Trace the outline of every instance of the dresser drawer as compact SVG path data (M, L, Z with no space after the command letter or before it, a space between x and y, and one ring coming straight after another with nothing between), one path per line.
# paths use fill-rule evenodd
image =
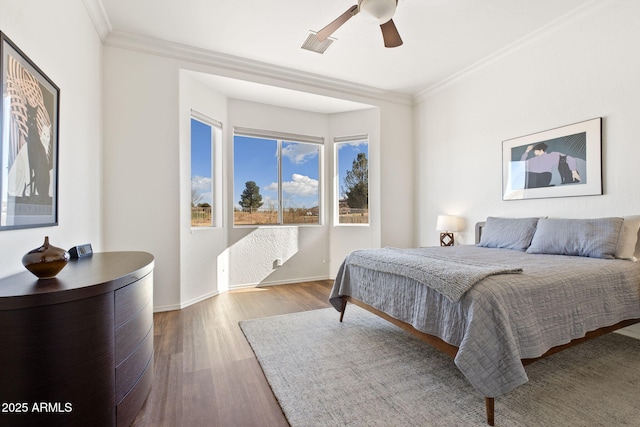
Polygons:
M125 397L116 405L116 422L118 427L129 427L136 417L138 412L142 406L148 395L152 385L154 376L154 366L153 358L151 358L148 363L143 374L135 385Z
M153 272L133 283L115 291L115 328L118 328L142 309L146 306L148 302L152 300L153 292Z
M151 328L153 321L153 305L150 299L145 307L135 314L115 331L115 364L118 365L132 353L145 337Z
M116 366L115 378L116 380L116 402L120 402L136 383L144 371L145 368L152 358L153 354L153 328L151 327L141 344L120 364Z

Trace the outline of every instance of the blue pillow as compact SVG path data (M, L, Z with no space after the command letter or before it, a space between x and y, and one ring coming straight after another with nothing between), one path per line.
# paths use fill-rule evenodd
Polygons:
M623 222L623 218L613 217L609 218L587 219L558 219L552 218L539 220L531 244L526 252L534 254L549 254L579 256L610 259L615 258L616 251L619 235Z
M502 248L525 251L530 244L538 222L538 218L506 218L488 217L485 226L483 227L481 237L478 246L493 248Z

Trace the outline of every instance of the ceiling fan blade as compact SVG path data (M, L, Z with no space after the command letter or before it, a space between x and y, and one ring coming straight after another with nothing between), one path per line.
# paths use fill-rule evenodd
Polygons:
M354 5L341 15L322 29L316 34L317 41L324 41L332 34L341 26L353 16L355 16L358 12L358 6Z
M389 48L401 46L403 42L394 23L392 19L387 22L380 25L382 32L385 47Z

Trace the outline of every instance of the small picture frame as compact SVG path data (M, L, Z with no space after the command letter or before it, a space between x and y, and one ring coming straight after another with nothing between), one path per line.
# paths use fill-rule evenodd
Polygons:
M0 220L0 230L53 226L58 224L58 142L60 90L4 33L0 32L0 63L3 98L0 104L0 163L1 167L0 186L2 209Z
M601 159L602 141L602 117L503 141L503 200L514 200L595 195L602 195L602 163Z

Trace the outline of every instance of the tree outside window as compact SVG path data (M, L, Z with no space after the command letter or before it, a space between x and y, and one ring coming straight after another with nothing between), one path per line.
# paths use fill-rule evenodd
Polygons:
M368 153L368 139L364 138L357 139L336 143L336 158L338 182L339 189L338 192L339 197L338 202L338 224L369 224Z
M254 212L258 212L259 208L263 205L262 198L260 194L260 189L254 181L247 181L245 184L245 189L241 194L239 203L243 211L244 212L248 212L251 214Z

